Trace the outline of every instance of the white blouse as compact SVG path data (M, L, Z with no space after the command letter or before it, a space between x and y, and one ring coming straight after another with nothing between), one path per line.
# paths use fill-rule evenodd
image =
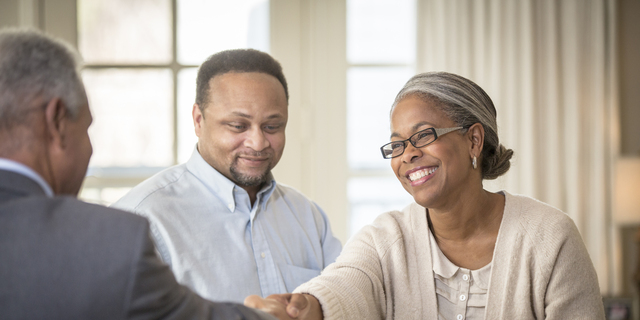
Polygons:
M477 270L471 270L459 267L452 263L442 252L438 246L433 234L429 231L437 299L438 313L438 319L443 320L460 320L467 319L471 320L484 319L485 310L489 280L491 272L491 263Z

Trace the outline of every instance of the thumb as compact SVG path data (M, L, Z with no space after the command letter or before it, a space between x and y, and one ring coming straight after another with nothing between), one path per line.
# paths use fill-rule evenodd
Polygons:
M295 318L299 316L300 315L300 311L307 309L309 307L309 303L307 297L303 294L293 294L290 298L286 310L289 315L293 318Z

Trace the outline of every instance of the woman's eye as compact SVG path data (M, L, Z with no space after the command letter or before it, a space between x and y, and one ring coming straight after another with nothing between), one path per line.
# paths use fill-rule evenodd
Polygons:
M391 146L392 149L396 149L404 147L404 143L402 142L394 142L396 143L392 143Z

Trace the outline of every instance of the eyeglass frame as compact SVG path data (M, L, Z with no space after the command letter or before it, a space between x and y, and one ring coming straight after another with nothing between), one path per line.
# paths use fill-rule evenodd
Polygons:
M380 149L384 159L391 159L402 155L405 151L407 146L407 141L416 148L421 148L426 146L434 142L441 136L448 133L458 130L467 129L471 126L460 126L462 127L438 128L430 127L423 130L418 131L411 135L408 139L396 141L392 141L383 145ZM417 146L411 139L418 135L426 131L431 131L434 136L433 140L421 146ZM397 143L402 141L403 145L403 149L401 153L397 155L389 157L385 157L384 147L393 144Z

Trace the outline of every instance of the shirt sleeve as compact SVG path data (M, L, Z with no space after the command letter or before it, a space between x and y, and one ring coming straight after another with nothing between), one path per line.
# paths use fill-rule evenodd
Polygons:
M336 262L327 267L322 274L297 288L293 293L307 293L317 297L322 307L324 319L381 319L385 317L385 301L383 272L380 261L380 256L370 232L365 228L358 233L346 246Z

